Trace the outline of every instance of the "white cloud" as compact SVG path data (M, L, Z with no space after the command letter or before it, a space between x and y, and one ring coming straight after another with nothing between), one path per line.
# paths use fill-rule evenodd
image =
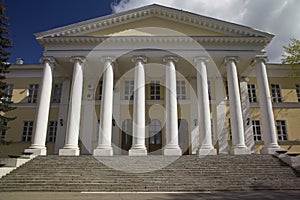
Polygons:
M283 53L283 49L282 46L288 44L290 38L294 37L300 40L300 25L299 27L300 14L299 10L300 6L300 0L119 0L119 2L111 7L115 13L155 3L200 14L200 15L204 15L248 26L268 32L272 33L276 36L267 48L267 53L271 62L279 62Z

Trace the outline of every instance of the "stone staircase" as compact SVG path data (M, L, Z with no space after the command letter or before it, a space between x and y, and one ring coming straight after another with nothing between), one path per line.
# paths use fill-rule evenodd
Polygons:
M300 174L271 155L251 155L231 156L227 155L207 156L203 158L193 155L188 156L174 157L155 156L137 157L120 156L96 158L92 156L66 157L54 156L39 156L32 160L0 179L0 191L78 191L112 192L153 191L212 191L223 190L238 191L245 190L249 191L254 190L300 190Z

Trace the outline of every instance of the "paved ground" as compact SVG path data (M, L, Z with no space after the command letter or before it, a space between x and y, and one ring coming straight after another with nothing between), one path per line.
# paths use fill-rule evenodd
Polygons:
M217 199L242 200L240 199L247 200L259 199L270 200L277 200L290 199L288 200L300 199L300 191L256 191L252 192L246 191L248 192L211 192L189 193L92 193L60 192L0 192L0 200L36 200L34 199L43 200L82 200L80 199L89 200L94 200L98 199L105 200L119 199L124 200L141 200L145 199L156 200L170 200L168 199L177 200L187 199L192 200Z

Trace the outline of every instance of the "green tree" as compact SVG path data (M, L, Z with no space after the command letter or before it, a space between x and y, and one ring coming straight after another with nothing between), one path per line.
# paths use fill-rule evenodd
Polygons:
M285 55L283 55L282 62L283 64L298 65L300 64L300 40L293 38L291 38L290 42L287 46L283 46L285 53Z
M11 44L11 40L7 37L9 33L8 26L10 25L6 22L8 21L8 17L5 16L5 4L4 0L3 0L0 5L0 133L5 134L8 128L7 122L15 119L15 117L8 116L8 112L11 110L15 109L12 105L13 102L11 100L11 95L8 90L8 85L6 81L6 74L9 73L9 66L10 68L9 58L10 52L6 50L12 47ZM0 144L6 144L7 142L1 138L0 139Z

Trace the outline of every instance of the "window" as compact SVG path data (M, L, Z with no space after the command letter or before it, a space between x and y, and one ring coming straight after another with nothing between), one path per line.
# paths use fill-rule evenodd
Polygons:
M229 92L228 85L228 81L226 81L225 89L226 99L229 100Z
M253 132L254 141L261 141L262 139L262 137L260 125L260 121L258 120L252 120L252 124Z
M61 83L59 84L54 84L52 97L51 102L54 103L60 103L62 89L62 85Z
M5 140L6 133L6 129L2 129L4 130L0 130L0 140ZM0 124L0 126L2 126L6 127L7 126L7 122L3 121L1 121Z
M286 122L285 120L276 120L276 124L277 132L278 140L281 141L287 141L288 139L287 135Z
M208 80L208 90L209 100L212 100L211 93L212 95L211 86L211 81Z
M123 133L122 140L122 144L125 145L131 145L132 143L132 134L133 130L132 127L133 123L131 119L127 119L123 121L122 128L122 135Z
M177 89L176 87L177 91L177 97L178 99L182 99L182 100L186 99L186 85L184 80L179 80L175 83L177 83Z
M152 144L162 144L162 136L161 131L162 127L161 126L161 122L159 120L155 119L154 119L152 120L151 121L149 127L149 143Z
M279 103L282 102L281 89L279 84L271 84L272 97L272 101L275 102Z
M48 126L48 130L47 141L50 142L54 142L56 141L57 125L57 121L49 121Z
M209 120L211 121L211 139L213 143L214 140L214 128L213 119Z
M229 139L232 140L232 134L231 125L231 121L232 120L228 119L228 127L229 135Z
M38 84L30 84L28 90L28 103L35 103L37 102L38 90Z
M130 80L125 81L124 99L127 100L133 100L134 96L134 81L132 80L128 81Z
M153 100L159 100L160 98L160 81L151 81L150 84L150 99Z
M256 89L255 84L250 84L246 85L248 86L248 91L249 101L250 103L254 103L258 101L257 100Z
M300 101L300 84L296 84L296 90L298 101L299 103Z
M6 101L11 101L11 98L13 93L13 89L14 85L12 84L8 84L5 88L5 93L7 94L3 94L3 99L4 97Z
M98 100L101 100L102 98L102 93L103 85L103 81L100 81L99 83L99 87Z
M33 129L33 121L24 121L23 126L22 141L25 142L30 142L31 140Z

